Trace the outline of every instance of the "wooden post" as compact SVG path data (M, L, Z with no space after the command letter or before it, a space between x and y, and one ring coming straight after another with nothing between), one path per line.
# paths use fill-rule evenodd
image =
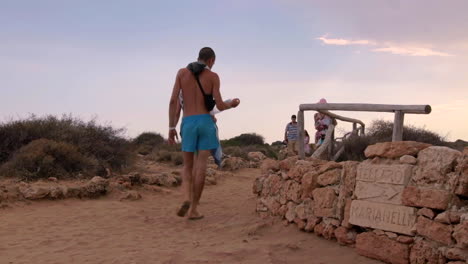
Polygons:
M333 151L334 153L335 139L335 132L334 134L335 127L332 128L333 130L331 134L331 141L329 146L328 147L328 160L331 160L334 156Z
M304 159L305 158L304 139L304 111L298 111L298 116L297 114L298 120L299 132L298 147L299 157L300 159Z
M393 142L396 141L402 141L403 139L403 130L404 116L404 112L402 111L395 111L394 123L392 140Z
M353 122L353 126L352 133L353 134L357 135L358 134L357 127L357 123Z
M361 135L360 133L361 136L365 135L365 127L363 124L360 129L361 131Z

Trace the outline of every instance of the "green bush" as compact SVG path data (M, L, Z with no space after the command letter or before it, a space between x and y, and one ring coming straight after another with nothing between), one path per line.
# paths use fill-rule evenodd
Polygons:
M364 152L367 146L382 142L392 142L393 126L393 122L380 120L375 120L367 130L366 135L362 136L352 136L345 140L344 139L345 151L339 160L354 160L361 161L365 159ZM446 146L448 145L444 138L436 133L425 129L426 128L419 128L412 126L404 126L403 131L403 141L414 141L432 144L438 146Z
M133 139L132 143L136 144L137 145L144 145L157 146L163 144L165 140L164 140L163 136L158 133L150 132L144 132L142 133L134 139Z
M77 147L78 151L84 155L98 161L101 169L110 167L114 169L120 169L128 164L131 159L130 142L122 136L124 129L116 129L108 125L98 125L95 120L85 122L67 115L58 118L54 116L36 117L34 115L28 118L20 120L15 120L4 123L0 123L0 158L0 164L4 163L12 157L16 151L35 140L42 139L47 139L58 142L63 142Z
M74 177L80 173L86 176L94 176L97 168L98 162L94 159L87 157L78 151L77 147L67 143L44 139L39 139L33 141L19 149L8 162L4 163L0 168L0 175L19 177L26 180L34 180L51 177L64 178L69 178Z
M263 136L253 133L249 133L245 134L242 134L228 140L222 140L221 142L223 146L240 146L259 145L263 145L265 144Z

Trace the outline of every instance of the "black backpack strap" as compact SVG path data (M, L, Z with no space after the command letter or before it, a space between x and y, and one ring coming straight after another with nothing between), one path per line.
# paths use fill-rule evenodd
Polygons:
M200 82L199 77L198 75L195 75L195 77L197 81L199 87L203 95L206 96L206 95Z

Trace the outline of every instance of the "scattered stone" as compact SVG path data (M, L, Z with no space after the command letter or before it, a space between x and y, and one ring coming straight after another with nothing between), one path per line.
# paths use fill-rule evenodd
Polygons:
M49 189L49 193L48 197L52 199L61 199L66 197L67 195L68 188L65 186L54 186Z
M379 236L371 232L366 232L357 235L356 242L356 249L358 254L368 257L380 260L388 263L397 264L407 264L409 260L409 246L405 244L402 244L385 236Z
M279 161L271 159L264 159L260 167L263 174L267 174L270 171L278 171L280 170Z
M399 236L398 235L392 232L385 232L385 235L391 239L395 239Z
M404 244L411 244L415 241L414 240L413 238L408 236L403 236L401 235L397 237L397 241Z
M49 176L48 181L54 182L57 182L59 180L55 177L50 177Z
M339 182L341 174L341 169L333 169L335 170L330 170L323 173L319 175L317 179L317 183L322 186L333 185Z
M450 248L445 251L445 256L447 259L454 260L468 260L468 249L452 248Z
M295 205L293 202L288 202L287 205L287 210L285 216L286 219L290 222L291 222L296 218Z
M357 234L356 231L352 230L349 230L342 226L341 226L336 229L335 228L334 234L339 244L344 245L350 245L355 243Z
M172 193L172 191L158 186L153 185L143 184L143 188L146 190L160 193L164 193L167 194Z
M421 215L426 217L432 220L433 219L435 215L434 211L428 208L423 208L418 210L417 215L419 216Z
M438 216L434 219L437 223L438 222L446 224L456 224L460 223L460 221L461 213L450 211L445 211L441 213L437 215Z
M321 222L317 224L314 227L314 233L318 236L322 236L325 229L325 225L324 222Z
M431 146L430 144L412 141L399 141L395 142L388 142L378 143L374 145L368 146L365 151L365 156L368 158L378 157L394 159L399 158L405 155L410 155L414 156L422 150Z
M445 263L445 259L441 252L435 247L426 241L422 240L419 240L412 246L410 256L410 263L414 263L435 264L443 264Z
M467 249L468 247L468 221L464 221L460 224L456 225L454 229L453 236L455 239L457 243L457 246Z
M316 188L320 187L318 183L318 178L319 174L315 171L310 171L306 173L303 175L301 183L302 193L302 198L310 198L313 196L313 192Z
M405 155L401 157L400 160L401 163L406 164L415 165L417 163L417 159L413 156L407 155Z
M374 234L375 232L375 234L380 236L385 235L385 232L382 230L378 229L374 229L373 232Z
M281 170L288 171L291 169L298 160L298 156L292 156L294 157L289 157L281 161L279 165Z
M42 199L48 196L50 192L48 188L40 186L24 184L20 184L19 189L20 194L26 199L33 200Z
M326 225L322 233L323 237L328 240L335 238L334 231L335 233L336 227L330 224Z
M258 162L262 161L262 160L266 159L266 156L261 152L249 152L247 155L249 160L251 161Z
M446 175L451 172L454 171L457 164L457 159L461 157L462 153L456 150L446 147L432 146L421 151L418 155L418 166L413 177L413 181L420 185L425 184L444 184L448 181Z
M444 244L449 245L453 244L451 235L453 230L452 226L447 225L436 222L428 219L424 217L420 216L417 220L417 224L416 226L418 234L419 234L427 238Z
M444 190L426 189L420 188L413 186L408 186L403 190L402 197L402 201L404 205L416 207L425 207L435 209L446 210L453 195L449 192Z
M321 221L320 218L313 216L312 216L308 218L307 221L305 228L305 231L310 232L314 231L314 227Z
M294 220L294 221L297 225L300 230L304 230L306 226L306 222L303 220L296 217Z
M103 178L99 176L95 176L87 183L82 187L82 191L80 193L81 197L93 198L97 198L98 197L106 194L108 190L109 182L108 180Z
M221 168L225 170L232 171L248 167L247 166L247 162L241 158L239 157L230 157L223 159L223 160L221 164Z
M314 206L314 213L316 216L323 217L334 217L335 215L335 206L337 198L336 194L334 189L330 187L323 187L325 188L321 188L315 189L313 192Z
M120 201L127 200L133 201L138 200L142 198L141 194L136 191L128 191L124 193L123 193L120 198Z

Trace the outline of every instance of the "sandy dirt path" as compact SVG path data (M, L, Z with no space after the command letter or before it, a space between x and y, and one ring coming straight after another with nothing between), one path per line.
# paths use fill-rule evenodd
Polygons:
M233 177L222 179L214 186L208 186L203 195L200 210L205 216L204 220L190 221L176 216L175 212L181 200L180 189L175 189L169 194L142 192L143 199L136 201L119 201L110 197L94 200L71 200L35 202L28 204L15 204L10 208L0 209L0 263L49 263L114 263L131 264L154 263L267 263L275 264L284 263L360 263L364 264L381 263L357 255L354 250L301 231L292 226L285 227L279 222L267 224L255 214L255 198L251 191L252 182L259 169L246 169L236 173Z

